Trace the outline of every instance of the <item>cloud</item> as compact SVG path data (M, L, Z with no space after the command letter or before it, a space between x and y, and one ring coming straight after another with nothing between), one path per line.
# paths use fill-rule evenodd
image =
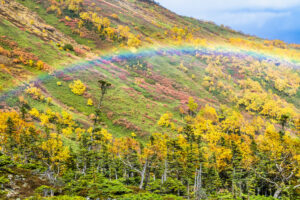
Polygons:
M259 11L250 11L252 12L246 11L242 11L238 12L229 12L215 13L212 17L211 15L207 13L203 15L199 16L194 16L197 18L207 18L212 20L218 23L227 24L231 24L229 25L235 27L239 26L243 26L245 25L247 26L251 26L262 27L267 22L272 19L285 17L290 15L290 12L286 11L282 12Z
M222 24L232 26L233 28L237 28L240 26L250 26L259 28L269 21L275 19L286 17L290 15L290 10L300 6L300 0L207 0L156 0L164 6L182 15L191 16L200 19L213 21L218 24Z
M195 10L202 11L227 11L231 10L250 9L270 9L279 10L288 9L293 7L300 6L300 1L298 0L208 0L210 1L204 0L156 0L163 5L168 7L169 8L173 8L177 9L180 8L184 8L192 10L194 12Z
M300 37L295 34L300 32L300 8L300 0L155 0L165 7L179 14L205 20L212 21L218 24L223 24L231 27L236 30L266 38L276 38L283 39L290 41L300 42Z

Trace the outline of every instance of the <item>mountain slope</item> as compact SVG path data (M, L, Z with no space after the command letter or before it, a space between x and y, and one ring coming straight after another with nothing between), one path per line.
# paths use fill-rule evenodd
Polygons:
M246 35L212 23L176 15L152 1L144 0L67 0L63 1L47 0L2 0L0 8L0 98L1 102L0 133L1 160L0 167L3 198L12 198L34 196L38 198L51 195L75 195L94 198L143 199L227 198L264 198L255 195L295 198L299 195L298 183L299 173L299 139L300 79L299 72L300 51L297 44L287 44L278 40L270 41ZM18 179L23 174L25 178L31 173L35 175L27 193L23 192L25 186L14 188L10 179ZM199 177L203 174L203 186L199 185ZM104 94L103 84L110 83ZM37 183L39 179L43 181L43 186Z

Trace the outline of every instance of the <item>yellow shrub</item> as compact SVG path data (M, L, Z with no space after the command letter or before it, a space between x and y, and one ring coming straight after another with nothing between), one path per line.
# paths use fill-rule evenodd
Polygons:
M90 97L87 102L88 107L89 106L93 106L93 101Z
M39 116L39 112L36 108L32 108L29 112L29 114L33 116L34 117L38 118Z
M114 13L114 14L111 15L111 17L117 20L119 19L118 15Z
M134 34L130 34L130 35L128 39L127 44L129 47L133 47L136 48L140 46L141 45L141 41L138 37L133 35Z
M157 124L160 126L164 127L168 127L170 126L172 122L170 121L172 117L172 114L170 113L167 113L163 114Z
M52 98L51 97L47 97L46 100L47 104L51 104L52 102Z
M40 70L42 70L44 68L44 64L40 59L36 64L37 68Z
M41 94L41 90L39 88L35 87L32 85L30 87L25 90L25 92L31 96L33 98L37 100L44 100L44 96Z
M64 18L68 21L71 21L71 18L68 16L67 16Z
M81 95L85 92L86 88L85 85L80 81L82 80L74 80L76 81L72 81L74 82L72 83L68 86L72 89L71 90L74 94Z

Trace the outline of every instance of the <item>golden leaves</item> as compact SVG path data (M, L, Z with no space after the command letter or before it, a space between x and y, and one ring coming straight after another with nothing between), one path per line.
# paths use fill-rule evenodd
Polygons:
M85 92L86 88L86 86L80 81L82 80L74 80L73 83L69 84L69 87L74 94L81 95Z

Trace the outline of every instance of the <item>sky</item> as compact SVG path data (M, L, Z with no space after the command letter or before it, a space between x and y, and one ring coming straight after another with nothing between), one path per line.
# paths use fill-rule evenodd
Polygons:
M244 32L251 35L255 35L267 39L280 39L289 43L296 43L300 44L300 0L155 0L161 5L181 15L192 17L202 20L212 21L219 25L223 24L232 28L235 30Z

